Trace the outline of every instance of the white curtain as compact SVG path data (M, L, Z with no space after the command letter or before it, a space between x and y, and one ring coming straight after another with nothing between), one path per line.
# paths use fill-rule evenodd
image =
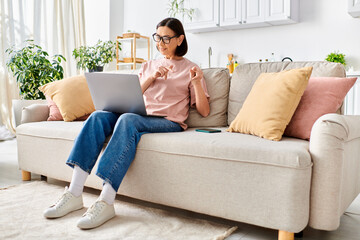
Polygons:
M7 55L5 54L5 50L13 45L20 48L24 45L24 41L28 39L34 39L35 43L40 45L51 56L55 54L61 54L68 60L63 64L64 72L64 77L72 76L78 73L75 61L71 54L73 49L85 44L85 29L84 0L0 0L0 109L2 124L6 126L11 132L16 133L12 123L13 119L11 108L11 99L19 99L18 88L16 82L9 74L6 68Z

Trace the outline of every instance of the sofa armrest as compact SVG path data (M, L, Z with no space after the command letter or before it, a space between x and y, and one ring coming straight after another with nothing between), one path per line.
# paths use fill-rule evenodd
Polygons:
M350 116L335 114L326 114L318 119L313 126L311 134L309 150L311 154L313 165L311 188L310 213L309 225L316 229L329 230L333 230L337 229L340 223L340 218L343 213L360 192L360 116Z
M47 104L32 104L32 105L25 107L23 107L21 117L21 124L31 122L35 122L46 121L49 116L49 108Z

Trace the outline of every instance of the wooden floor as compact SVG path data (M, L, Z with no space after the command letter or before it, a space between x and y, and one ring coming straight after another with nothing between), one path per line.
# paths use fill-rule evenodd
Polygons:
M360 240L360 195L348 209L346 214L342 215L340 228L338 230L330 232L315 230L307 227L304 232L303 240ZM179 214L197 218L201 218L216 222L227 224L231 226L238 226L238 230L225 240L276 240L278 235L278 231L263 228L237 222L230 221L191 212L153 204L120 196L116 197L141 204L161 208L175 212ZM21 184L21 172L18 168L17 159L16 139L13 140L5 141L0 142L0 188L12 185ZM60 182L52 179L48 179L49 182L56 184L66 185L66 183ZM40 180L40 176L32 174L32 180ZM98 190L85 189L88 191L92 191L96 194L99 194Z

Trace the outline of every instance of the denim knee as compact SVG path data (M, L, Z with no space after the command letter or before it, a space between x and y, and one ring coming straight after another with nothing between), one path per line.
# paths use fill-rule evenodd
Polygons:
M89 117L89 119L96 119L104 117L104 116L112 114L113 113L105 111L97 110L92 113L91 114Z
M103 120L109 120L113 118L115 114L114 113L105 111L98 110L91 113L91 114L87 120L87 121L92 122L103 122Z
M141 116L137 114L131 113L125 113L121 115L120 118L122 121L129 122L133 122L138 119L142 117Z
M133 113L125 113L123 114L119 117L118 122L117 124L121 124L127 126L129 126L129 124L133 124L135 122L140 118L141 118L141 116Z

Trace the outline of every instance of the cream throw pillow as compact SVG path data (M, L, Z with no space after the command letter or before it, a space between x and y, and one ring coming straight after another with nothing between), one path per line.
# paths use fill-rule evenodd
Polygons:
M227 130L230 132L237 132L254 135L271 140L280 141L287 125L290 121L296 109L305 90L312 71L312 67L306 67L304 68L288 70L276 73L263 73L258 77L238 114Z
M88 86L84 75L78 75L61 80L49 83L38 88L47 96L51 98L55 103L59 109L64 121L69 122L91 113L95 110Z

